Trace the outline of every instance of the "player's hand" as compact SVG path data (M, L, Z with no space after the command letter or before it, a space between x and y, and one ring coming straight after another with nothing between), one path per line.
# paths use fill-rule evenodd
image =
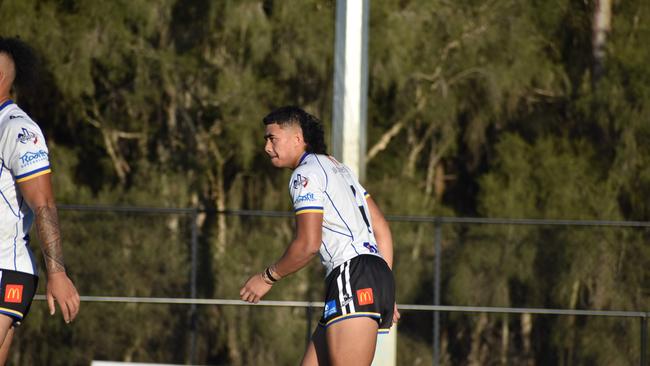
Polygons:
M65 272L48 273L46 296L51 316L55 314L55 306L54 301L58 302L65 322L69 323L75 319L79 311L80 305L80 298L74 285Z
M401 317L401 315L398 310L396 302L394 305L393 320L393 324L397 324L399 320Z
M266 283L262 277L262 273L258 273L249 278L240 291L240 296L242 300L251 303L258 303L263 296L271 289L272 285Z

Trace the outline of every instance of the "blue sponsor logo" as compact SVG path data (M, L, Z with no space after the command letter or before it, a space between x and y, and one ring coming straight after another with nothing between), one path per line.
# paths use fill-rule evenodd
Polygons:
M371 252L369 253L378 253L378 251L377 247L373 244L366 242L365 243L364 241L363 246Z
M21 163L21 167L25 167L48 159L48 154L44 150L40 150L37 152L27 152L21 156L20 157Z
M32 140L35 145L38 141L38 138L36 134L30 131L25 128L22 128L22 131L18 134L16 142L17 141L21 143L24 144Z
M329 300L325 305L324 312L324 316L323 316L325 319L332 315L336 314L337 313L336 300Z
M294 202L295 204L303 202L312 202L316 200L314 194L315 193L307 193L303 195L299 195Z

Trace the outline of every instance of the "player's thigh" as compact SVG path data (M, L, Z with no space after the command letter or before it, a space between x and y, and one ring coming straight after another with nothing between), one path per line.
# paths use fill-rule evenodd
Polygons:
M325 328L318 326L317 327L313 334L310 342L301 363L301 366L329 366L329 357L327 349L327 344L325 334Z
M9 316L4 314L0 314L0 344L4 343L5 338L10 332L12 329L12 327L14 320L13 318Z
M8 357L9 351L12 341L15 328L12 325L14 320L10 317L5 315L0 315L0 340L3 342L0 346L0 366L5 365L6 361Z
M370 365L374 356L377 338L378 324L375 319L368 317L358 317L346 319L331 325L326 329L326 337L331 366L348 365Z

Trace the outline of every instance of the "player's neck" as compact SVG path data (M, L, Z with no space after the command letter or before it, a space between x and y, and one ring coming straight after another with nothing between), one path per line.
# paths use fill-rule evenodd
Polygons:
M293 165L293 169L297 168L304 159L309 153L305 151L302 151L298 157Z
M0 95L0 105L2 105L11 99L10 95L4 94L5 95Z

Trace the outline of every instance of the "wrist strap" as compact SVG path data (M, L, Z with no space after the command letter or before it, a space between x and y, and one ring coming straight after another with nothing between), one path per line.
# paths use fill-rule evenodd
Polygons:
M278 277L277 280L273 274L274 270L272 273L271 267L267 267L265 270L265 275L274 283L278 281L279 279Z

